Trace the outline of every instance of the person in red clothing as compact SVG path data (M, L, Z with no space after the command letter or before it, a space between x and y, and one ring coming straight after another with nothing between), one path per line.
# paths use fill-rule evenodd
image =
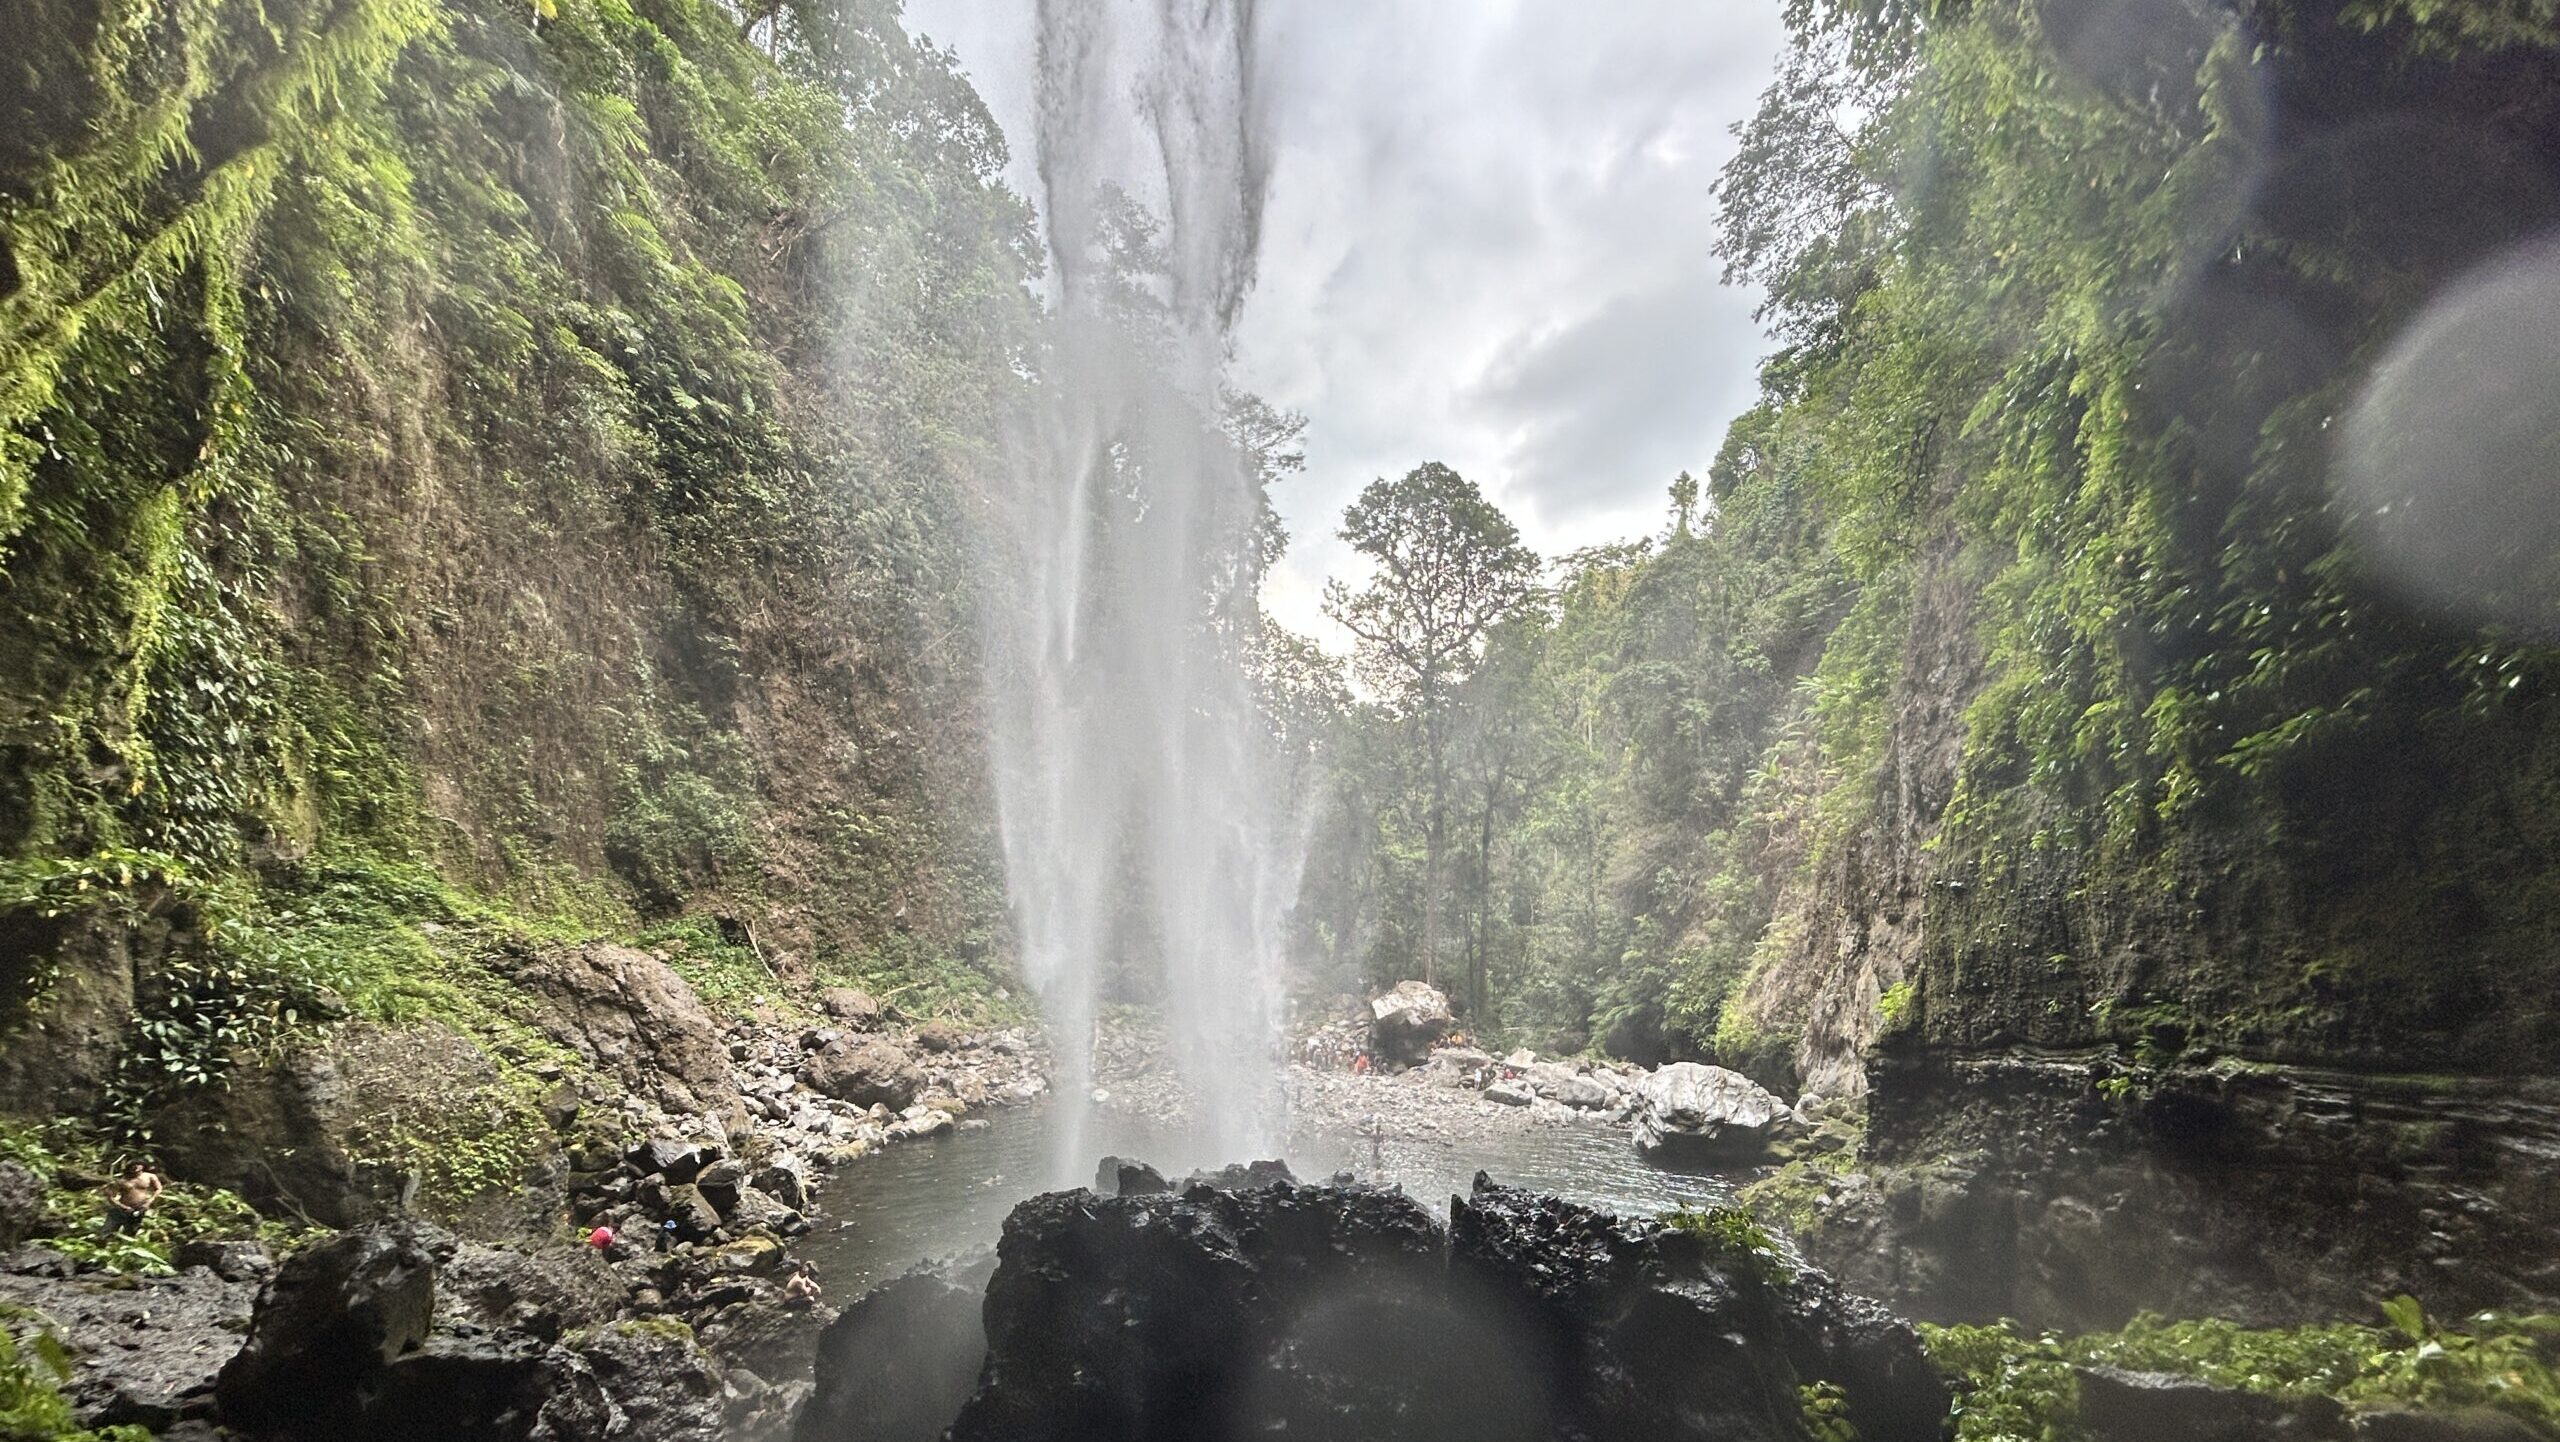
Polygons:
M587 1235L586 1242L589 1247L599 1253L607 1251L612 1245L615 1239L615 1234L612 1228L606 1225L598 1225Z
M1371 1060L1368 1053L1364 1051L1355 1055L1350 1070L1353 1075L1367 1075L1371 1070Z

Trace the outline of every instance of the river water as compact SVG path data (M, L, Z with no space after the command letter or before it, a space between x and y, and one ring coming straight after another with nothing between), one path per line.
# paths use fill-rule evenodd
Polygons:
M824 1185L817 1230L794 1249L812 1265L832 1298L849 1299L919 1262L994 1243L1012 1206L1043 1189L1055 1170L1055 1128L1048 1105L994 1110L987 1128L896 1146L836 1169ZM1366 1139L1303 1129L1292 1135L1285 1157L1301 1180L1323 1179L1340 1170L1398 1185L1445 1221L1447 1198L1467 1192L1476 1172L1608 1210L1645 1216L1685 1205L1728 1204L1733 1188L1723 1177L1666 1170L1639 1160L1622 1125L1581 1123L1456 1138L1388 1139L1376 1168ZM1085 1121L1086 1174L1109 1154L1152 1160L1178 1155L1183 1148L1168 1130L1123 1112L1101 1108Z

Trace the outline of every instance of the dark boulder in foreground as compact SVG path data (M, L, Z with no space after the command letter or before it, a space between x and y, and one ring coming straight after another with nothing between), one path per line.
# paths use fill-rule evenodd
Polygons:
M1950 1396L1911 1328L1876 1303L1844 1292L1824 1274L1718 1241L1709 1233L1607 1215L1538 1193L1491 1184L1479 1173L1471 1198L1454 1201L1450 1245L1453 1282L1506 1310L1513 1332L1531 1346L1534 1370L1559 1382L1554 1392L1559 1435L1594 1438L1794 1439L1805 1436L1803 1387L1820 1382L1839 1388L1862 1442L1935 1441L1942 1433Z
M248 1339L218 1376L217 1394L227 1425L254 1433L318 1432L346 1422L343 1412L391 1363L423 1344L433 1324L436 1267L456 1251L456 1239L431 1227L404 1222L366 1226L300 1249L287 1259L259 1299Z
M683 1331L613 1325L586 1332L563 1332L568 1315L587 1312L574 1288L553 1274L565 1266L462 1245L434 1227L404 1221L373 1224L310 1244L287 1258L259 1298L244 1345L220 1371L214 1390L222 1426L236 1435L276 1442L456 1442L601 1442L624 1438L708 1442L736 1422L755 1423L754 1398L731 1400L721 1379ZM536 1325L491 1327L468 1315L498 1303ZM440 1326L438 1273L450 1267L458 1286Z
M1025 1201L1008 1220L983 1306L985 1364L949 1432L953 1442L1175 1442L1282 1435L1494 1442L1629 1438L1804 1442L1806 1387L1829 1383L1865 1442L1936 1442L1949 1398L1908 1327L1810 1271L1791 1271L1768 1255L1728 1253L1706 1234L1609 1216L1479 1179L1446 1231L1401 1191L1249 1180L1242 1172L1225 1188L1193 1182L1178 1192L1104 1197L1078 1190ZM935 1434L936 1418L908 1418L897 1433L876 1431L859 1399L886 1394L909 1337L953 1326L961 1305L950 1289L906 1280L856 1306L819 1355L818 1399L801 1421L800 1442ZM852 1345L857 1329L881 1350Z
M795 1423L794 1442L828 1442L858 1438L868 1442L935 1442L967 1401L977 1383L987 1348L980 1316L986 1266L966 1272L917 1271L891 1281L848 1306L826 1328L818 1341L815 1388Z
M518 1334L434 1335L437 1270L458 1251L454 1237L413 1221L364 1226L300 1249L285 1261L259 1300L245 1345L219 1375L215 1391L225 1426L254 1437L305 1439L360 1437L390 1442L461 1437L504 1439L604 1437L613 1413L590 1369L562 1350Z
M190 1266L176 1274L157 1278L78 1273L67 1259L45 1248L30 1248L0 1259L0 1322L23 1336L39 1327L61 1345L73 1365L61 1388L80 1426L98 1428L128 1423L159 1431L210 1407L206 1398L221 1367L237 1352L257 1295L254 1282L228 1279L207 1267Z

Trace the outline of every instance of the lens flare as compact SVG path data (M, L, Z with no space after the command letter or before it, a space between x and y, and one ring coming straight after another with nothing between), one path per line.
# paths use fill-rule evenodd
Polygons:
M2480 266L2444 290L2395 339L2377 362L2340 428L2332 472L2334 493L2360 557L2374 577L2413 603L2452 619L2503 625L2543 639L2560 639L2560 237L2545 236Z

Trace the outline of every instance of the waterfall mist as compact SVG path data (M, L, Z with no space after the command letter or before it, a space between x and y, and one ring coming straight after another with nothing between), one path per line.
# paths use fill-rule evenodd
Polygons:
M1245 664L1260 621L1256 596L1268 536L1256 463L1223 434L1221 378L1231 324L1252 281L1265 166L1253 98L1250 0L1044 0L1039 9L1037 165L1053 260L1050 322L1034 369L1036 398L1011 440L997 571L986 593L993 758L1010 890L1025 971L1047 1014L1062 1105L1056 1161L1060 1181L1083 1181L1094 1024L1109 981L1162 1004L1177 1063L1195 1099L1189 1163L1267 1151L1273 1137L1281 928L1297 887L1300 850Z

